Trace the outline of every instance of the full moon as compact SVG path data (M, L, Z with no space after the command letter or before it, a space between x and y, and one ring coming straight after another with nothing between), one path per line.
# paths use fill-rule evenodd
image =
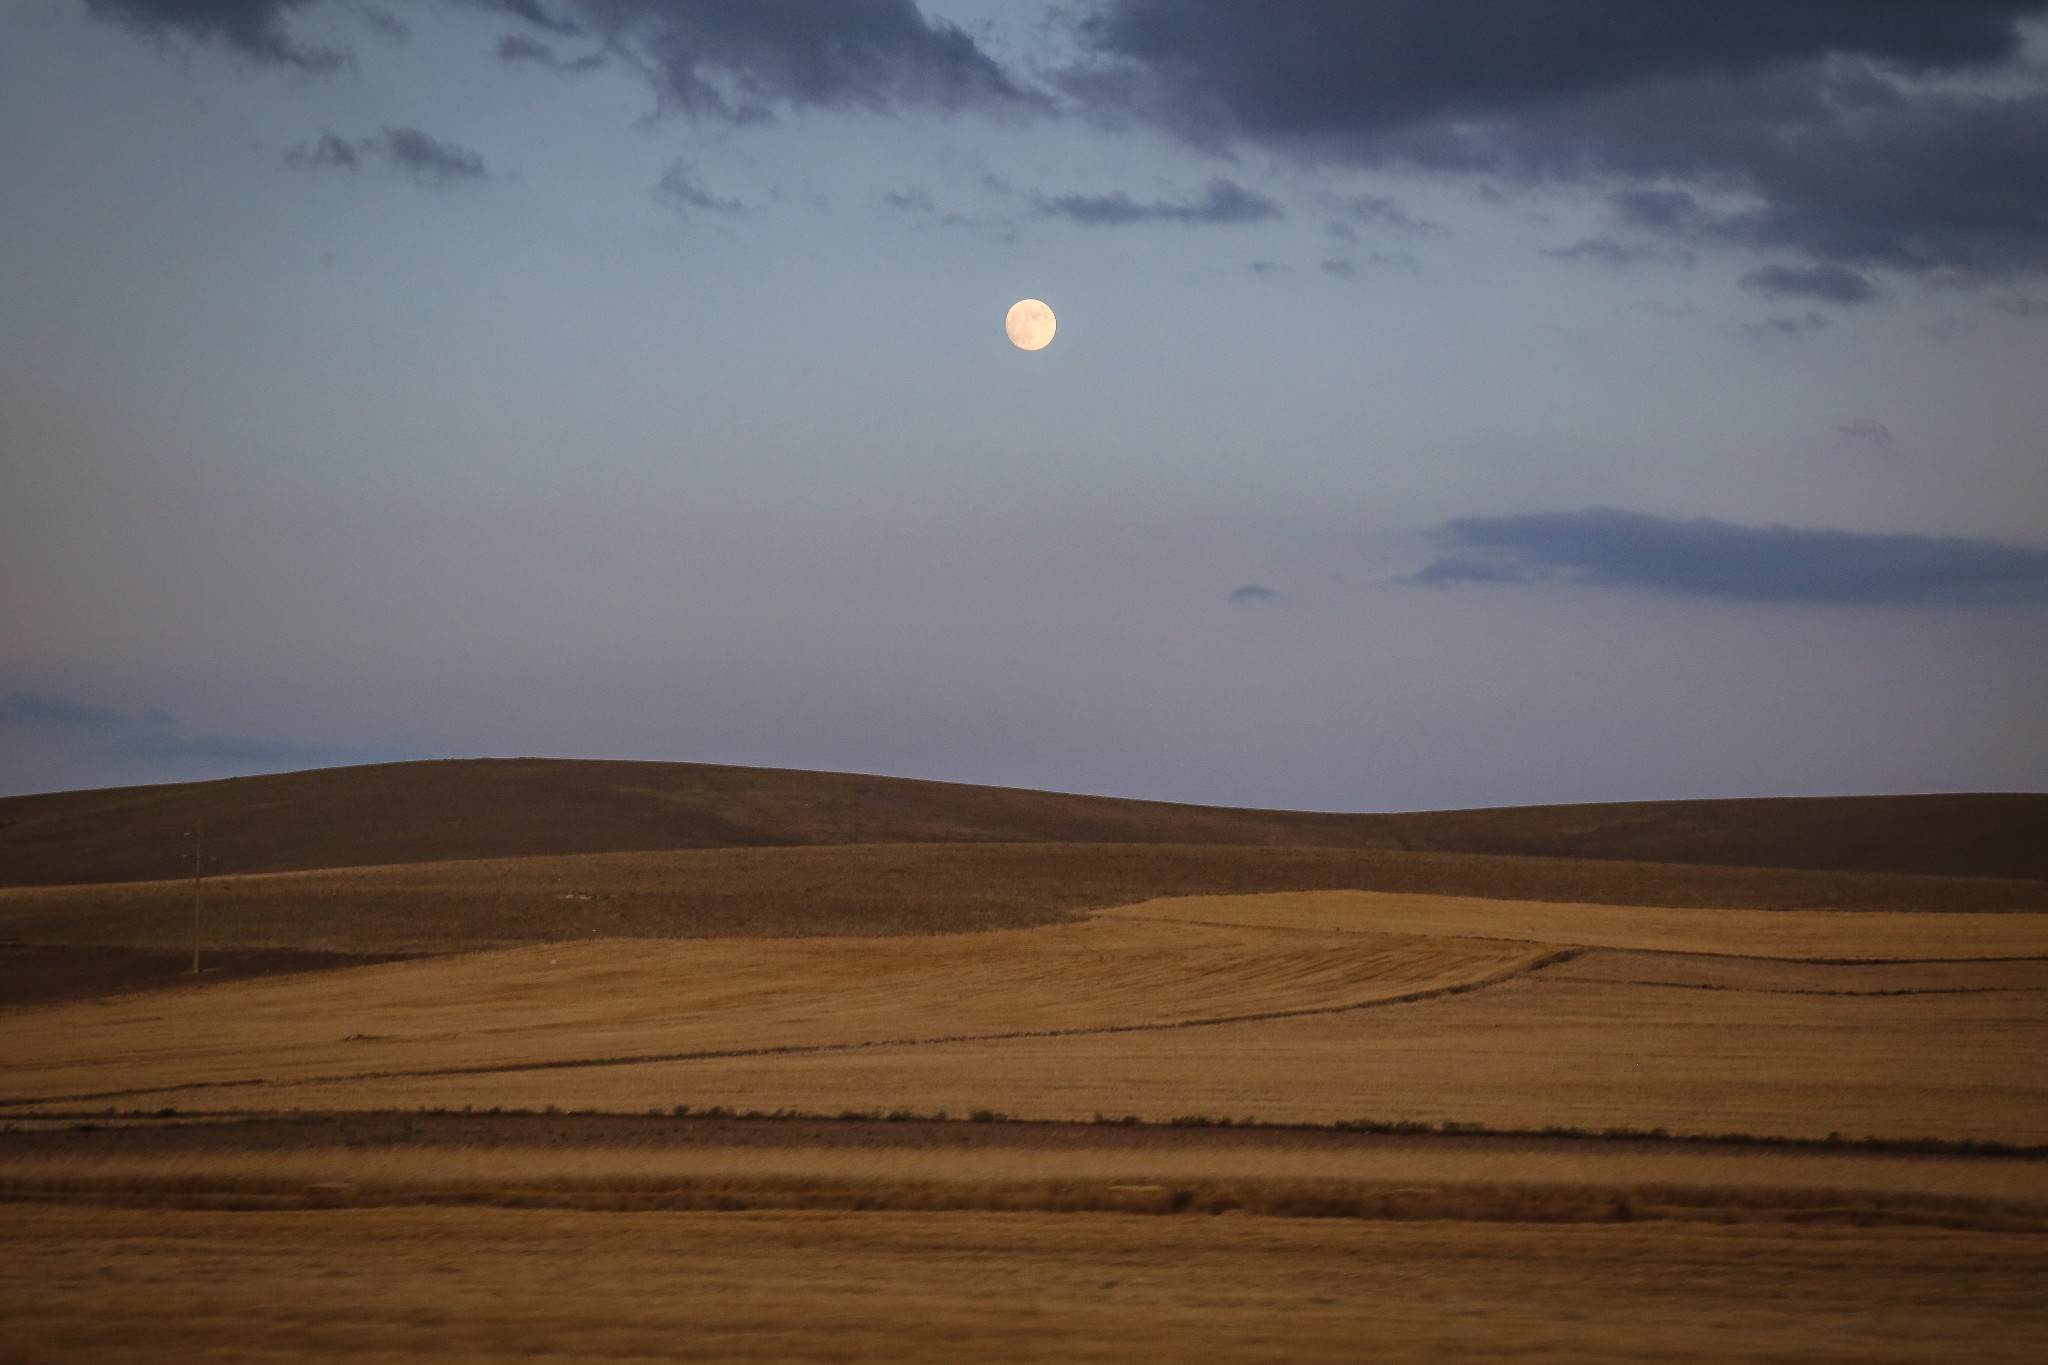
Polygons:
M1056 330L1056 318L1051 308L1042 301L1028 298L1015 303L1008 311L1004 324L1008 337L1017 347L1029 351L1041 350L1053 340Z

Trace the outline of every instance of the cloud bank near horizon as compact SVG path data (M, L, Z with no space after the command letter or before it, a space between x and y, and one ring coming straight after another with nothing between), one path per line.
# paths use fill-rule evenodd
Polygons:
M1463 583L1526 583L1550 581L1752 603L1945 606L2048 602L2048 549L1971 538L1855 532L1835 529L1740 525L1707 518L1679 519L1605 508L1452 519L1435 536L1445 553L1401 582L1442 587Z
M131 713L70 697L15 689L0 697L0 731L101 758L153 761L194 760L257 768L318 767L373 761L382 756L357 748L309 744L284 739L243 734L192 732L171 714L155 709Z

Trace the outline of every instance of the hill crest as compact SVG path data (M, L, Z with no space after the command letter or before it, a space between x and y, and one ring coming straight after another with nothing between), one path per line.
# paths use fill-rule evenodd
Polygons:
M529 759L427 760L190 783L0 798L0 885L22 886L155 880L189 871L187 830L197 815L206 819L209 873L244 873L540 855L847 844L1058 842L1315 847L2048 879L2048 794L1966 794L1636 802L1400 813L1318 813L1215 807L850 774L676 763Z

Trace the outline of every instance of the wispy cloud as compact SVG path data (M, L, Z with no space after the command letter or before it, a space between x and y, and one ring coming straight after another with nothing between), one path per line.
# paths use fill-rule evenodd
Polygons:
M1781 526L1747 526L1709 519L1677 519L1602 508L1578 511L1461 518L1444 523L1435 536L1444 553L1402 582L1430 585L1551 581L1748 602L1935 605L2048 602L2048 549L1978 539Z
M1691 263L1695 260L1692 252L1664 243L1625 241L1609 237L1587 237L1567 246L1541 248L1541 254L1552 259L1618 268L1627 268L1645 261Z
M332 132L324 132L319 139L292 149L285 156L290 165L308 169L357 170L370 161L381 160L425 183L440 184L485 178L487 173L481 153L431 136L415 128L399 127L357 139L345 139Z
M1858 418L1835 425L1835 431L1842 436L1862 444L1882 449L1890 449L1895 443L1895 437L1886 424L1870 418Z
M496 48L496 54L501 61L510 66L528 65L544 67L558 72L573 73L594 70L604 65L606 59L602 53L593 53L575 58L563 58L553 46L525 34L508 34L501 37Z
M1084 224L1117 226L1146 222L1175 222L1185 224L1217 224L1250 222L1281 217L1282 209L1272 200L1221 177L1211 181L1199 195L1173 200L1138 201L1121 191L1105 195L1034 196L1035 206L1042 215L1062 217Z
M1772 264L1760 268L1742 277L1741 286L1770 298L1803 298L1844 305L1866 303L1879 296L1876 287L1865 274L1840 265L1824 264L1803 267Z
M0 699L0 726L18 729L52 731L93 731L121 725L124 717L112 709L71 699L15 690Z
M739 200L714 194L696 178L694 163L678 161L671 164L655 187L654 194L659 201L686 214L693 211L733 214L743 212L745 207Z

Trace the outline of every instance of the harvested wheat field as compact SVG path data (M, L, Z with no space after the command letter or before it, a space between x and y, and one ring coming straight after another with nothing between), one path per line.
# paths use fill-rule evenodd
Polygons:
M2048 1076L2032 1063L2048 1044L2048 917L2027 915L1700 911L1359 893L1173 899L1104 912L1087 922L984 934L860 939L605 941L472 954L13 1013L0 1018L6 1098L14 1108L99 1102L262 1109L727 1107L735 1110L973 1112L1068 1120L1101 1114L1326 1123L1357 1119L1817 1137L2048 1142Z
M1397 817L1277 816L729 770L442 765L231 785L238 865L200 887L206 972L184 970L194 886L157 876L185 792L93 793L18 802L0 849L20 866L1 894L0 1195L0 1318L9 1355L29 1359L1142 1359L1919 1360L2032 1358L2048 1309L2048 884L2032 879L2034 798L1683 804ZM1647 861L1675 849L1718 866Z
M203 993L64 1006L0 1017L5 1098L51 1100L427 1073L454 1080L464 1073L598 1066L690 1056L835 1051L953 1039L1172 1028L1230 1020L1333 1011L1476 985L1528 970L1558 955L1545 945L1398 935L1321 934L1107 919L1099 922L987 934L867 939L600 941L369 967L305 978L227 984Z
M1964 1341L1973 1360L2036 1360L2048 1243L2039 1237L1933 1229L1701 1227L1646 1224L1590 1227L1073 1214L768 1212L630 1213L441 1208L279 1213L37 1208L13 1210L0 1258L0 1284L36 1286L8 1309L10 1348L22 1359L449 1360L1184 1360L1241 1361L1385 1359L1948 1361Z
M1367 1341L1375 1358L1944 1360L1956 1341L1982 1341L1984 1358L2024 1360L2041 1324L2048 1262L2048 1164L1824 1149L1692 1149L1669 1143L1409 1137L1266 1129L593 1116L305 1115L253 1120L151 1120L0 1135L0 1199L9 1202L0 1284L37 1286L6 1304L12 1343L29 1358L128 1360L221 1356L243 1359L764 1359L1134 1359L1170 1352L1195 1360L1353 1359Z
M1238 896L1196 896L1151 901L1107 911L1107 918L1252 927L1278 930L1456 935L1581 947L1644 949L1675 953L1837 962L2027 958L2048 960L2048 915L1991 913L1788 912L1734 908L1712 910L1352 891L1326 891Z

